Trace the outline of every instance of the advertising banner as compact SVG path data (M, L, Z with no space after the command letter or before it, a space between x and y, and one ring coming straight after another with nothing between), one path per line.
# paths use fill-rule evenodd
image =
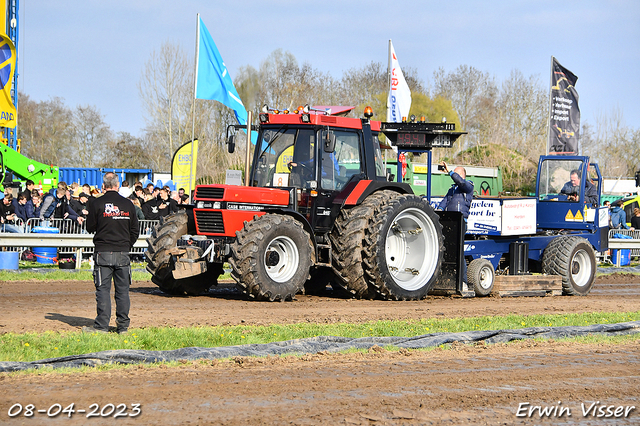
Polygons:
M198 147L198 139L188 142L179 147L174 154L172 161L171 175L171 179L175 182L176 188L184 188L190 196L191 190L195 189L195 183L197 159Z
M4 34L0 34L0 92L0 127L15 128L17 124L17 114L16 109L12 101L11 92L11 88L15 71L16 57L15 47L11 40Z
M552 57L550 101L549 136L548 153L578 154L578 147L580 124L580 112L578 104L578 94L575 87L578 77L558 63L556 59Z

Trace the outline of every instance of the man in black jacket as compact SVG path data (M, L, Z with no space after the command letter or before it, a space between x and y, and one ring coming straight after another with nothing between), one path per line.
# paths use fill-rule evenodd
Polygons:
M126 334L130 323L129 314L130 305L129 290L131 282L131 271L129 253L138 237L138 221L133 203L118 193L119 183L118 177L115 173L107 172L103 179L104 195L89 202L87 221L87 231L95 233L93 240L95 248L94 284L96 288L97 316L92 327L83 327L84 332L108 332L111 313L110 290L112 276L114 283L116 310L116 333L121 334Z

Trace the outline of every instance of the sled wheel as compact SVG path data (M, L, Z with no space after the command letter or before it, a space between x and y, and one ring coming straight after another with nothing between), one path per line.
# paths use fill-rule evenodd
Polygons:
M467 271L467 283L471 286L473 286L476 296L488 296L493 289L495 280L495 272L492 263L486 259L474 259L469 265Z

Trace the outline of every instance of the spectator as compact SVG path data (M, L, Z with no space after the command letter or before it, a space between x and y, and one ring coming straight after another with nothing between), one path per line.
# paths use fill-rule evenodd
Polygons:
M109 325L111 314L111 306L110 293L112 278L114 284L116 308L116 333L121 334L127 333L130 323L129 313L130 307L129 289L131 284L131 270L129 252L138 238L138 223L133 204L118 194L119 181L116 174L109 172L104 175L103 185L105 190L105 195L96 200L92 201L89 207L90 213L87 220L87 230L95 233L93 240L95 248L94 282L96 290L97 315L93 327L83 327L83 332L92 333L96 332L105 333L109 331Z
M82 185L82 192L88 195L90 200L93 198L91 194L92 194L92 189L90 185L85 183L85 184Z
M32 193L31 200L28 201L25 206L28 219L33 218L40 218L40 210L42 198L38 191L34 190Z
M17 199L13 199L13 204L15 211L16 216L21 219L25 224L27 220L26 204L27 202L24 192L18 195Z
M91 191L91 195L90 199L94 199L100 196L100 192L95 188L92 188Z
M80 193L77 200L72 200L70 203L70 207L80 216L86 219L88 214L88 204L89 196L84 193Z
M611 210L611 227L615 229L630 229L626 222L626 214L622 207L623 205L623 200L618 200L613 203L613 207Z
M59 187L56 191L56 195L52 197L49 193L43 201L40 214L40 219L49 219L53 218L60 219L69 219L73 221L77 221L80 225L84 222L84 218L79 216L69 205L66 201L66 190Z
M0 222L2 225L2 231L12 233L24 233L23 229L15 224L15 220L17 217L15 213L15 209L12 203L13 197L12 193L6 193L4 197L0 206Z
M639 230L640 230L640 208L634 208L633 212L633 216L631 219L631 225L632 229Z
M138 198L135 194L133 194L128 198L130 198L135 208L136 214L137 217L139 222L145 220L145 216L141 208L141 206L140 202Z
M134 193L139 202L139 203L141 206L144 202L144 194L143 189L141 185L138 185L134 187Z
M152 195L147 195L147 200L141 207L146 220L158 220L160 217L159 205L161 204L160 199L152 197Z
M161 201L159 205L158 204L159 212L160 216L166 216L177 212L179 208L176 200L170 198L170 191L166 188L162 188L159 193L159 198Z
M31 199L32 193L33 189L34 191L35 186L34 182L32 180L28 180L26 181L25 190L21 193L24 194L27 201L27 202Z
M127 198L131 195L132 191L130 187L129 186L129 182L125 180L122 183L121 187L119 188L118 192L122 197Z

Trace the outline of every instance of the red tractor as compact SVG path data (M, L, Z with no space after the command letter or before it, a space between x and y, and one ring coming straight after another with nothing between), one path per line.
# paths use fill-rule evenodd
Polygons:
M439 274L443 260L443 229L438 216L426 200L414 194L408 184L394 182L384 163L381 149L391 148L379 142L378 135L383 131L392 139L417 137L421 143L446 140L452 143L461 133L455 131L452 123L384 123L370 120L372 112L368 107L362 119L346 117L354 107L322 108L305 108L292 113L264 109L260 115L252 166L249 172L249 186L219 185L200 185L196 187L193 205L164 219L153 231L146 254L147 268L153 275L152 280L165 292L175 294L199 294L216 283L225 262L229 263L238 289L250 299L276 301L292 300L298 292L323 289L328 284L355 297L401 300L416 300L426 296ZM413 136L400 134L398 128L414 128ZM230 137L230 152L234 145Z

